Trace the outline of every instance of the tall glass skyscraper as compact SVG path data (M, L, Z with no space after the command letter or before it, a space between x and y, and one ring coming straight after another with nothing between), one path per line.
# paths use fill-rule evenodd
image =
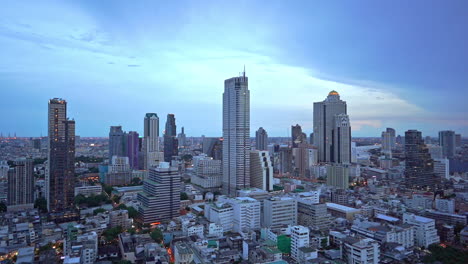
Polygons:
M49 100L48 109L48 157L46 179L46 195L48 210L54 212L62 211L73 207L74 197L74 178L75 146L75 121L67 119L67 103L64 99L56 98Z
M177 156L178 154L178 142L176 128L176 123L174 114L168 114L166 123L165 127L164 140L164 159L167 163L171 161L173 156Z
M243 75L225 80L223 98L223 190L224 194L232 197L236 196L236 191L250 186L250 138L250 92L248 88L248 77L245 77L245 70Z

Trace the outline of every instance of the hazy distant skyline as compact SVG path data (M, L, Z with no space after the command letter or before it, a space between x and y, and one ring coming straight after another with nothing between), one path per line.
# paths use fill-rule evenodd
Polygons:
M387 127L394 127L401 136L407 129L418 129L425 135L436 136L438 131L450 129L467 137L468 133L468 86L468 36L465 29L468 24L468 1L408 1L399 0L390 2L374 1L232 1L177 1L170 3L153 1L2 1L0 11L0 90L2 100L0 104L0 130L4 135L16 132L18 136L47 135L47 103L50 98L61 97L68 101L68 116L76 120L76 134L82 136L107 136L111 125L122 125L125 131L138 131L142 136L144 114L155 111L164 125L168 113L175 114L177 127L185 127L187 136L220 136L222 132L222 98L224 80L239 75L245 64L251 93L251 135L261 126L272 136L289 136L291 125L300 124L308 135L312 130L313 102L324 100L330 90L336 90L347 103L353 136L378 136Z

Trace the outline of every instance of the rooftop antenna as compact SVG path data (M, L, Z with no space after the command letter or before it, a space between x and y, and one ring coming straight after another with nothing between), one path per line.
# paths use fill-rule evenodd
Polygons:
M246 73L245 68L245 63L244 66L243 76L245 79L245 71Z

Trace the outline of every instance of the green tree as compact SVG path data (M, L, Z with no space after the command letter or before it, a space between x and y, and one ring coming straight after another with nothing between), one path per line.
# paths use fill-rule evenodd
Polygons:
M111 196L112 195L113 187L108 185L102 184L103 190L109 195L107 196Z
M157 243L161 243L163 240L163 236L162 232L159 228L155 228L150 234L150 237Z
M34 204L34 208L37 208L40 212L45 213L47 213L47 201L44 197L40 197L36 199Z
M188 193L182 192L180 194L180 200L188 200L189 198L187 194Z
M142 182L140 178L138 177L134 177L131 181L131 185L142 185Z
M103 235L107 242L115 240L118 236L119 234L123 232L123 228L120 226L116 226L118 227L110 228L105 230L102 235Z
M99 209L95 209L93 212L94 215L98 215L97 214L106 212L106 210L102 208L97 208Z

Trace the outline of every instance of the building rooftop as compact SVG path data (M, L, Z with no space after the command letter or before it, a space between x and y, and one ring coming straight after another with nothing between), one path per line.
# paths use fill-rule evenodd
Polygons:
M327 207L335 210L342 211L348 213L353 212L357 212L360 210L358 209L334 203L326 203Z

